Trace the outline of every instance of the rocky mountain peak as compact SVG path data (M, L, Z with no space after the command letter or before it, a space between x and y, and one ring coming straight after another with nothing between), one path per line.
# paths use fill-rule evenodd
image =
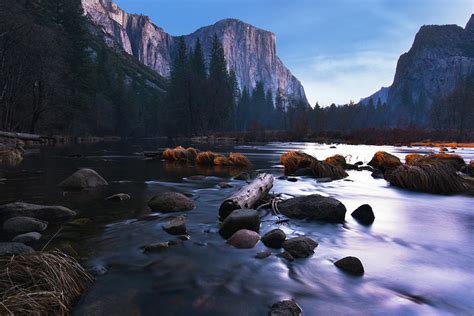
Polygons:
M465 27L466 32L467 31L474 32L474 14L472 14L470 18Z

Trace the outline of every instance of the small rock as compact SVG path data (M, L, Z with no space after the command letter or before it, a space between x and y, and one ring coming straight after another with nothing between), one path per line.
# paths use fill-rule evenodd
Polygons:
M281 180L287 180L288 177L286 176L280 176L276 179Z
M68 219L75 216L77 213L63 206L45 206L26 203L20 202L15 202L7 204L0 205L0 218L7 218L21 216L31 217L36 218L41 220L52 221L59 221Z
M355 211L351 213L351 216L355 218L358 222L365 225L369 225L373 223L375 219L375 217L372 209L370 205L366 204L362 204L364 205L359 206Z
M48 224L47 222L43 221L30 217L18 216L20 217L15 217L11 218L4 222L3 227L4 231L10 234L21 234L31 232L39 232L43 231L47 228Z
M227 239L240 229L246 229L254 231L259 233L260 223L260 217L257 211L252 209L237 209L232 212L222 223L219 232L223 238Z
M331 146L328 148L332 149L336 149L338 147L334 146Z
M286 181L292 182L296 182L299 180L296 178L290 177L286 179L288 180Z
M225 182L220 182L218 185L218 187L222 188L222 189L226 188L230 188L234 187L230 184Z
M279 229L274 229L264 235L261 240L266 246L271 248L275 248L277 249L282 247L282 245L286 238L286 235L283 230Z
M291 218L308 219L331 222L344 222L346 209L342 203L336 199L316 194L298 197L289 199L279 203L278 207L281 213Z
M30 247L22 243L14 242L0 242L0 256L11 255L16 255L24 253L29 253L35 251Z
M30 233L26 233L15 236L12 240L14 242L22 243L27 244L36 241L38 241L42 236L40 233L36 232L28 232Z
M148 205L153 211L170 212L188 211L193 209L195 205L194 204L193 200L187 197L183 194L175 192L162 192L154 196L148 203Z
M278 254L277 255L277 256L287 260L291 262L295 260L295 259L290 253L285 251L285 252Z
M314 254L314 249L318 246L317 242L308 237L297 237L286 240L283 244L283 248L295 258L305 258L310 256Z
M361 262L358 258L350 256L349 256L335 262L334 264L339 268L350 274L355 275L362 275L364 274L364 270L363 266Z
M166 249L173 245L168 242L157 242L159 243L154 243L143 246L143 251L146 252L153 252L160 251Z
M253 248L257 244L260 239L260 238L259 234L254 231L246 229L240 229L229 238L227 242L229 244L236 248L242 249L246 249Z
M325 183L332 182L333 180L333 179L329 177L325 177L323 178L318 178L316 179L318 183Z
M198 181L206 179L206 176L200 175L193 175L195 176L191 176L186 179L193 181Z
M186 218L183 216L178 216L165 224L165 225L161 227L168 233L174 235L184 235L187 233L186 222Z
M291 300L283 300L272 305L269 314L269 316L299 316L303 313L301 308L295 301Z
M119 193L108 197L104 200L106 200L114 202L120 202L128 200L130 200L130 195L123 193Z
M69 177L59 184L59 186L65 189L72 190L80 190L102 186L108 185L108 182L102 177L94 170L86 168L84 168L77 171Z
M362 166L363 164L363 162L361 161L356 162L354 165L357 166Z
M255 258L259 259L263 259L268 257L271 256L271 252L269 251L260 251L262 252L258 252L255 256Z

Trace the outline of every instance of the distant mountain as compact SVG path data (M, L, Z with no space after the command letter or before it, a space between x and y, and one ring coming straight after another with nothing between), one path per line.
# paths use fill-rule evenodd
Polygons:
M299 80L292 75L276 54L276 39L275 34L255 27L235 19L224 19L210 26L203 27L191 34L185 36L185 41L189 47L193 47L198 37L203 45L204 52L207 58L210 52L212 37L216 34L223 44L225 56L228 64L228 68L235 70L240 87L253 88L257 81L263 81L266 90L270 89L274 96L279 93L288 100L303 100L307 102L304 89ZM100 29L103 37L108 45L118 47L136 58L144 64L164 77L169 77L173 55L178 42L176 37L167 33L161 28L155 25L147 16L127 13L110 0L82 0L83 7L86 14Z
M381 89L376 92L368 97L364 98L361 99L359 103L365 105L366 105L369 103L370 99L372 99L375 105L379 99L382 104L387 102L389 93L390 87L381 87Z
M399 58L393 83L390 87L384 88L372 95L375 103L377 97L385 98L392 113L391 120L391 125L404 124L427 125L431 108L435 101L450 94L455 88L459 84L466 78L474 75L474 13L465 28L455 25L436 25L422 26L416 35L411 49ZM369 98L364 98L363 103L367 102Z

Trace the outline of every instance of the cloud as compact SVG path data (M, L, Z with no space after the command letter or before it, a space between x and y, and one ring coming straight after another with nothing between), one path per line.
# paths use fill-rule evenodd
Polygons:
M318 55L313 58L297 61L293 60L293 64L296 64L292 69L297 78L299 78L305 88L308 99L312 105L317 101L321 104L326 106L332 103L341 104L346 103L352 100L357 102L361 98L369 96L376 91L382 86L387 86L392 83L397 61L399 56L396 54L391 54L381 51L361 51L334 55Z

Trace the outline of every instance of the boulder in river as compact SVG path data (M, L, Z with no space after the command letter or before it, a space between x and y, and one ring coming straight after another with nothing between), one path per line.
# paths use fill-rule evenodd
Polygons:
M22 243L27 244L36 241L38 241L42 236L40 233L36 232L28 232L30 233L26 233L15 236L12 240L14 242Z
M246 229L240 229L231 236L226 242L236 248L243 249L247 249L255 247L255 245L259 242L260 238L259 234L254 231Z
M66 220L75 216L76 212L73 211L68 208L61 206L48 206L38 205L20 202L16 202L7 204L0 205L0 218L6 219L7 218L21 216L31 217L47 221L59 221Z
M282 247L282 245L286 238L286 235L283 230L279 229L273 229L264 235L261 240L268 247L277 249Z
M108 185L108 182L94 170L88 168L84 168L77 171L70 176L59 184L60 187L67 190L80 190L102 186Z
M43 231L47 228L48 224L46 221L39 220L35 218L22 216L17 216L19 217L14 217L7 220L3 223L3 229L6 233L13 234L21 234L31 232L39 232Z
M367 204L362 204L364 205L359 206L355 211L351 213L351 216L355 218L358 222L364 225L369 225L373 223L375 219L375 217L371 206Z
M402 164L399 158L393 155L383 151L379 151L374 154L374 155L372 159L368 164L368 165L380 170L384 172L387 170L393 169L401 165Z
M253 209L238 209L233 211L226 218L222 223L219 232L222 236L226 239L232 236L236 232L241 229L246 229L254 231L259 233L260 223L260 217L257 211Z
M106 198L105 200L115 202L120 202L128 200L131 198L129 194L121 193L117 193L119 194L115 194Z
M349 256L336 261L334 264L339 268L350 274L355 275L363 275L364 273L364 268L361 262L357 257Z
M35 251L30 247L22 243L16 242L0 242L0 256L11 255L16 255L24 253L29 253Z
M302 310L300 306L293 300L284 300L276 303L271 306L271 309L269 313L269 316L299 316L302 314Z
M312 239L308 237L302 236L304 237L297 237L286 240L283 244L283 248L295 258L305 258L310 256L314 254L314 250L318 245L318 243Z
M171 220L161 227L168 233L174 235L186 235L187 233L186 222L186 218L183 216L179 216Z
M167 213L168 212L173 212L188 211L192 210L195 206L193 200L180 193L174 192L162 192L157 194L148 202L148 206L154 211L158 211Z
M345 206L339 201L333 198L324 196L317 194L310 195L293 198L280 202L278 205L280 212L288 217L293 218L307 219L331 222L344 222L346 210Z

